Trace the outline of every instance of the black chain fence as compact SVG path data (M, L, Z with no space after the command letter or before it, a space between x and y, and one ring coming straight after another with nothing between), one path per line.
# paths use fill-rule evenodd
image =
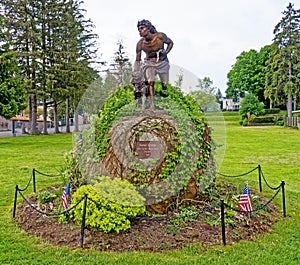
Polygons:
M64 211L53 213L46 212L39 209L26 198L23 193L29 187L31 182L33 182L33 188L36 193L36 183L35 185L36 173L44 176L51 177L56 177L59 175L50 174L46 174L33 169L31 176L28 182L24 188L20 189L18 185L16 185L15 190L14 206L13 213L14 218L16 214L17 203L18 193L22 197L25 202L35 211L43 215L51 217L59 217L60 215L64 215L73 210L83 201L84 201L82 212L82 219L80 239L80 246L83 247L85 225L86 213L86 209L88 200L95 204L98 209L105 208L106 210L115 212L115 210L107 205L102 205L101 203L97 202L90 198L85 194L82 199L74 205ZM220 201L213 204L198 211L194 212L187 213L177 216L170 217L166 216L155 217L147 216L139 216L135 217L124 215L131 221L171 221L183 219L196 220L198 219L200 214L213 211L220 208L221 221L222 231L222 241L225 246L226 244L225 217L225 208L229 208L229 209L239 213L246 213L238 208L235 208L225 203L223 199L220 199ZM258 169L259 185L260 191L262 191L262 179L268 188L272 190L276 190L275 194L265 203L261 205L252 211L247 211L247 213L254 213L260 211L264 209L276 198L280 191L282 191L283 214L286 218L285 193L285 182L283 181L276 187L272 187L267 181L263 173L260 164L258 166L248 171L248 172L237 175L231 175L216 173L221 176L231 178L242 177L248 175ZM118 215L123 213L117 212Z

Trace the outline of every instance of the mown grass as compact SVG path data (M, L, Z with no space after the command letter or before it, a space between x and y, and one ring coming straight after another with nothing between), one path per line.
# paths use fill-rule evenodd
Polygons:
M285 264L300 264L299 246L300 238L299 192L300 183L298 159L300 152L300 131L281 127L239 127L237 113L229 112L224 115L226 123L226 151L220 172L232 175L246 172L260 164L267 179L272 186L280 185L281 180L285 180L286 184L287 217L280 220L275 226L271 234L263 235L251 242L242 242L232 245L208 248L200 244L193 245L180 250L163 253L131 252L126 253L100 252L92 250L70 249L63 247L55 247L50 245L42 239L28 236L16 226L12 217L13 202L15 186L17 183L21 188L26 185L33 168L45 173L56 174L63 165L64 161L64 153L70 151L72 147L72 135L68 134L44 136L35 136L0 138L0 178L1 182L0 193L0 264ZM258 190L258 182L257 171L240 178L225 179L234 183L242 190L245 180L249 182L250 188ZM62 181L57 177L51 178L37 175L37 188L40 189ZM266 197L270 197L275 193L263 184L263 192ZM281 195L275 201L281 210ZM30 187L27 193L32 192Z

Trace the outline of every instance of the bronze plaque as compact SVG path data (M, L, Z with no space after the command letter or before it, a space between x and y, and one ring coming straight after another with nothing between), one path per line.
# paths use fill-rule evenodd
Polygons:
M141 159L156 158L160 158L161 154L161 143L158 141L137 141L136 144L136 151L138 154L137 158Z

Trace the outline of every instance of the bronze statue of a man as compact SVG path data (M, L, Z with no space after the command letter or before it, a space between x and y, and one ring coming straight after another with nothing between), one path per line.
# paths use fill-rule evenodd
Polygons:
M150 109L154 109L154 83L155 77L157 73L164 89L169 81L169 62L167 56L173 46L173 41L164 33L157 31L150 21L146 20L140 20L137 25L141 38L136 46L136 58L134 70L136 72L140 71L141 54L143 50L146 55L142 69L145 77L148 84L148 88L150 97ZM167 45L165 50L165 44Z

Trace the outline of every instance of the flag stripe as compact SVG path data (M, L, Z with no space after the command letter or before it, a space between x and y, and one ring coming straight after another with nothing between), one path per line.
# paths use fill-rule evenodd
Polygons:
M64 191L62 195L62 206L64 209L68 209L69 207L68 200L70 192L70 182L69 182Z
M248 212L250 212L254 210L252 204L252 202L249 189L247 184L246 184L241 195L239 200L238 205L241 211Z

